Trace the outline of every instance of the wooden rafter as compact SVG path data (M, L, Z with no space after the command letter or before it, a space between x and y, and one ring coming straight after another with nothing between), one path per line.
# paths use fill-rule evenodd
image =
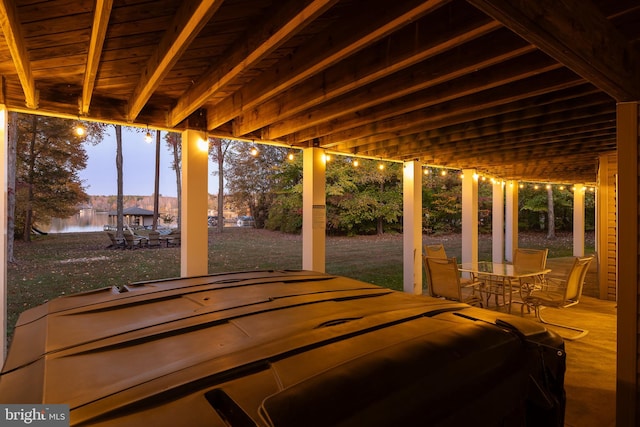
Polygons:
M199 1L187 1L182 3L172 23L169 27L155 50L145 65L135 89L129 101L127 119L132 122L136 118L155 90L192 41L215 13L222 3L222 0L201 0Z
M22 28L20 24L14 2L10 0L0 0L0 24L7 44L10 51L13 62L20 81L25 98L25 103L27 108L34 109L38 109L38 97L32 72L28 53L25 45Z
M378 64L388 64L377 71L362 72L362 76L348 84L344 83L330 91L336 96L340 93L363 84L372 78L379 78L436 54L441 49L447 49L496 29L500 25L482 16L477 17L462 30L448 28L440 22L436 25L408 27L406 33L400 36L401 42L391 37L387 43L393 46L386 61L380 61L380 50L373 49L359 53L366 47L389 35L395 28L401 28L411 21L432 10L438 9L451 0L432 0L424 2L419 1L390 3L386 1L369 2L367 6L371 19L367 19L362 26L356 29L349 25L333 25L326 35L314 39L290 56L282 59L278 67L267 71L260 77L241 89L239 94L224 99L208 112L208 124L210 128L218 126L267 101L270 107L279 102L273 97L291 97L282 93L305 80L305 87L320 87L326 84L327 77L320 72L336 64L341 68L347 69L371 62L374 55ZM352 21L359 18L352 15L361 13L361 6L357 3L344 21ZM238 125L243 125L243 118L239 118ZM269 117L258 111L257 116Z
M321 104L334 100L340 103L341 111L348 112L348 107L344 100L337 100L339 96L348 93L356 99L362 100L360 93L369 91L367 84L375 82L381 87L387 87L389 96L396 98L408 91L423 89L476 71L534 50L533 47L520 39L512 37L506 40L493 32L485 37L474 39L488 31L488 25L476 32L467 32L464 41L470 42L463 44L463 40L457 40L462 45L457 48L440 44L432 49L422 48L420 58L416 58L411 66L405 61L397 61L394 53L402 49L395 49L396 44L387 44L386 57L378 52L364 52L343 64L311 78L303 85L299 85L269 100L247 113L240 115L237 120L237 131L241 134L251 132L275 121L281 121ZM494 52L490 53L477 49L478 45L500 38L500 53ZM378 92L371 102L376 103L385 102L382 93ZM344 75L344 70L358 70L357 76ZM397 40L398 45L411 45L410 40ZM402 87L402 81L415 83ZM415 80L420 80L420 86L416 86ZM372 64L369 68L359 64ZM375 54L378 59L371 59ZM490 25L491 30L497 28Z
M87 58L87 62L83 82L82 96L80 104L80 115L84 115L88 114L94 87L103 46L113 3L113 0L96 0L91 36Z
M379 104L375 101L380 98L379 93L369 94L364 92L358 99L351 97L344 102L327 103L322 109L318 109L304 116L300 115L271 125L268 129L269 138L276 138L296 132L307 140L322 136L316 133L324 132L319 128L330 121L331 133L339 130L361 125L367 121L372 122L412 112L419 112L429 107L466 96L496 88L531 77L535 78L550 71L561 71L557 63L551 62L543 62L537 70L525 61L518 61L511 66L507 67L495 66L492 80L486 80L482 75L472 74L423 90L416 91L409 96L390 100L384 104L374 105L369 108L362 109L353 102L358 100L361 106L366 102ZM399 88L406 82L397 82Z
M635 101L640 99L640 57L637 52L630 44L596 8L591 2L580 0L535 0L466 0L470 3L502 23L513 31L539 48L619 101Z
M212 68L178 100L176 107L169 112L168 125L172 127L177 125L205 103L210 97L230 83L236 78L302 29L338 0L310 0L304 7L300 8L300 1L289 1L286 7L281 8L260 27L255 29L243 40L229 49L222 63Z

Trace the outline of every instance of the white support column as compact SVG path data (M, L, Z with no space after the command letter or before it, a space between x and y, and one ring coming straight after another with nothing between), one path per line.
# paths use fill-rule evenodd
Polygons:
M467 263L472 262L477 262L478 258L478 177L475 169L463 169L462 188L462 258L461 262Z
M181 277L208 275L208 225L207 221L208 209L208 144L206 136L203 132L192 130L182 131L182 190L181 213Z
M303 224L302 228L303 250L302 269L325 273L326 265L325 257L326 249L326 185L325 181L326 163L323 149L318 148L305 148L303 152Z
M585 186L581 184L576 184L574 187L574 197L573 220L573 255L579 257L584 256L585 234Z
M7 337L7 264L8 260L7 247L7 230L8 208L7 204L8 192L8 183L7 179L8 171L7 161L8 149L8 112L4 104L0 104L0 187L2 191L0 199L0 284L0 341L1 345L0 352L0 366L3 366L5 361L7 346L6 335Z
M422 294L422 174L422 170L421 163L417 161L412 161L404 163L403 174L403 291L409 293L418 294Z
M513 262L514 253L518 246L518 181L508 181L506 187L505 218L505 260L509 262Z
M504 242L505 238L504 227L505 206L504 201L504 181L496 181L493 183L492 192L492 261L496 263L504 263Z

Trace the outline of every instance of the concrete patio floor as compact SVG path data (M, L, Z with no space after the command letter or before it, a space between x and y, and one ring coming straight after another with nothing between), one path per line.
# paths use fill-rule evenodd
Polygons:
M617 306L615 301L607 301L585 295L593 294L593 290L597 290L597 273L593 263L585 281L585 293L579 304L565 309L545 308L541 314L545 320L587 329L589 333L583 338L573 341L565 340L565 347L567 355L567 367L565 379L565 386L567 401L565 416L565 426L576 427L608 427L616 425L616 352ZM547 265L555 275L562 276L563 268L567 269L571 266L572 258L549 259ZM564 337L572 335L574 331L547 325L549 329ZM533 313L527 314L525 309L524 317L537 321ZM520 305L515 304L513 314L519 314Z

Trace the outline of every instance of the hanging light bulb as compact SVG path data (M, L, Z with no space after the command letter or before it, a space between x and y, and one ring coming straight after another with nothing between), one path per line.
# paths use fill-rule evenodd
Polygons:
M148 125L147 127L147 131L145 137L145 142L147 143L151 143L152 141L152 136L149 130Z
M84 136L85 134L85 130L84 126L80 123L78 123L75 128L75 132L77 136Z
M358 167L359 165L359 161L358 159L354 159L352 163L352 164L354 167Z
M381 162L378 166L378 169L382 171L383 170L385 169L385 165L382 163Z
M256 147L252 147L251 151L250 149L250 154L255 157L259 154L257 153L259 153L257 148Z

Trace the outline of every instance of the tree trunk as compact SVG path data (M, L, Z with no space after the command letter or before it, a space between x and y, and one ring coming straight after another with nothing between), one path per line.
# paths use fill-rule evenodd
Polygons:
M122 136L121 125L115 125L116 143L117 150L116 153L117 183L117 226L116 237L120 239L124 238L123 227L124 229L123 209L124 211L123 202L123 164L122 141Z
M155 169L154 194L154 210L152 226L152 230L155 231L157 230L159 211L159 191L160 169L160 144L161 138L159 130L156 130L156 136Z
M553 198L553 191L551 187L547 190L548 214L548 226L547 239L555 239L555 218Z
M376 229L377 235L381 235L384 234L384 227L383 218L378 216L377 221L377 231ZM384 193L384 182L380 182L380 192L382 198L382 193Z
M218 201L217 205L218 213L218 217L217 228L219 232L222 232L224 227L224 162L222 146L222 141L218 139L216 145L217 153L218 175Z
M35 171L36 143L37 139L36 137L37 131L38 117L34 115L32 117L32 127L31 131L32 139L30 143L29 150L30 150L28 179L27 186L28 184L28 192L25 216L25 221L23 233L23 239L26 243L31 241L32 218L33 214L33 183Z
M180 157L178 153L178 149L177 144L173 144L173 156L174 168L176 175L176 184L178 209L177 220L178 228L181 228L181 170Z
M8 153L7 163L8 167L7 174L7 209L8 213L7 224L7 263L15 263L14 252L14 240L15 218L15 213L16 197L15 193L16 175L16 153L18 133L17 122L17 112L9 112L9 125L8 130L9 134L8 141Z

